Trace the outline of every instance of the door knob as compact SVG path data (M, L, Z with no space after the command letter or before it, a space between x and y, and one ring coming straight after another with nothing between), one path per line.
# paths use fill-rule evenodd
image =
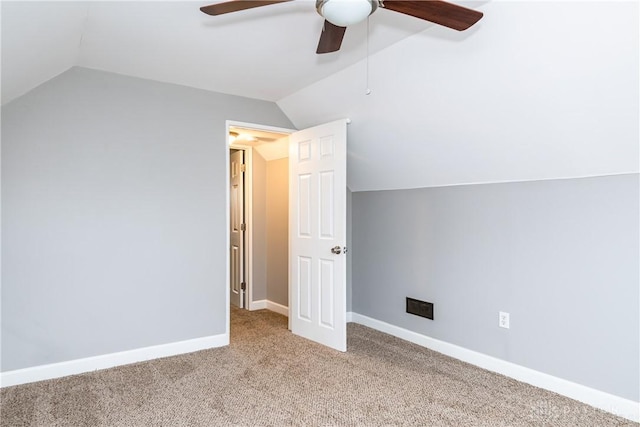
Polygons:
M331 252L334 254L340 254L342 250L340 246L336 246L332 248L331 247Z

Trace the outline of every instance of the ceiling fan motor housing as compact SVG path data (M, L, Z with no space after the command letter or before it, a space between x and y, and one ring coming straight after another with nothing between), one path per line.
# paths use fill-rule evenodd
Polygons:
M337 26L344 27L355 24L365 19L377 9L378 5L378 0L316 0L316 9L318 13L328 21Z

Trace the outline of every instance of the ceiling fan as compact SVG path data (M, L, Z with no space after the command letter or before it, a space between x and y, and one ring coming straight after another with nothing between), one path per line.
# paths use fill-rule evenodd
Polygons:
M347 27L364 20L375 11L378 7L412 16L460 31L466 30L482 18L483 14L478 11L443 1L436 0L316 0L316 10L325 20L316 53L320 54L334 52L339 50ZM287 2L292 0L232 0L201 7L201 11L209 15L219 15L258 7Z

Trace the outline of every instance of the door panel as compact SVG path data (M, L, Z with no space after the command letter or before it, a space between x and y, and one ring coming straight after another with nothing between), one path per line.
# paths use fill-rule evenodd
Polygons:
M298 215L298 223L297 227L299 236L310 238L312 237L311 221L311 213L313 209L311 197L311 180L312 178L310 174L298 175L298 189L297 193Z
M312 262L311 258L300 256L298 260L298 308L296 312L301 320L312 321L312 280L311 275L312 267L311 269Z
M335 326L334 321L334 290L335 286L334 273L334 261L321 258L320 263L320 316L319 320L320 324L326 327L332 328Z
M346 120L341 120L290 134L290 193L292 197L290 204L290 266L291 270L290 323L292 332L341 351L346 351L346 258L343 250L346 240ZM339 254L331 251L334 247L340 248Z
M320 205L319 209L320 219L320 228L319 232L320 238L329 239L334 238L334 206L333 202L335 197L334 190L334 171L319 172L319 197Z
M230 303L238 307L244 308L243 292L241 284L244 280L244 233L242 228L244 221L244 183L242 167L244 156L244 151L238 150L230 155L230 254Z

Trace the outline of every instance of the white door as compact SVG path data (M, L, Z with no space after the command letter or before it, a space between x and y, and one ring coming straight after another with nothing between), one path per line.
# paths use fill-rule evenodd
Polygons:
M230 285L230 303L238 307L244 308L243 288L244 283L244 192L243 165L244 151L238 150L230 155Z
M346 222L346 119L296 132L290 135L289 179L290 191L290 312L290 326L293 333L341 351L346 351Z

